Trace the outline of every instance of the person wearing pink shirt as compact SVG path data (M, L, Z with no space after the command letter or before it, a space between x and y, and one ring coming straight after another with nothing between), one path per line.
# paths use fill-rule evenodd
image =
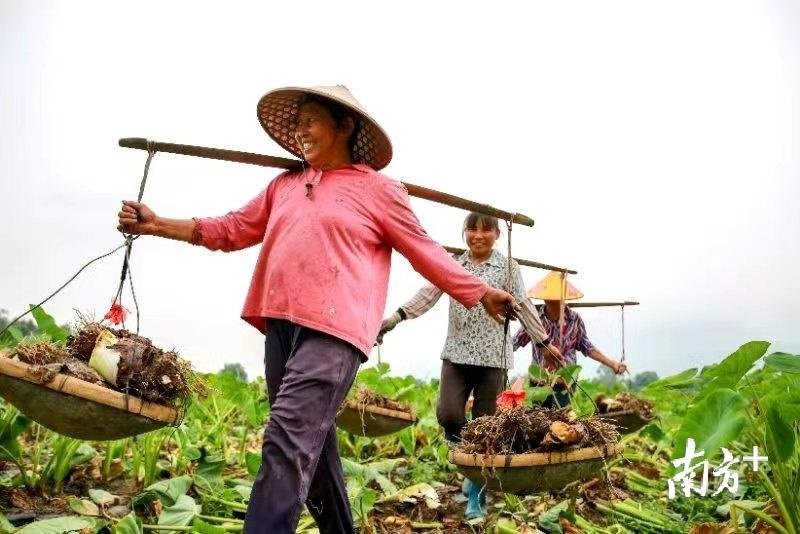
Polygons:
M393 148L384 130L372 119L344 86L327 87L278 89L265 94L258 103L258 117L266 132L285 149L303 160L302 168L280 174L242 208L219 217L176 219L161 218L144 204L123 200L118 229L129 234L145 234L185 241L214 250L233 251L260 244L261 248L241 315L244 320L265 334L265 369L271 414L264 433L261 469L254 482L243 531L247 533L294 533L304 502L323 533L354 532L337 446L335 415L353 381L360 363L366 360L380 328L386 298L392 248L404 255L418 272L468 309L481 303L490 315L499 320L516 304L512 296L471 275L428 236L411 209L404 185L377 172L390 162Z

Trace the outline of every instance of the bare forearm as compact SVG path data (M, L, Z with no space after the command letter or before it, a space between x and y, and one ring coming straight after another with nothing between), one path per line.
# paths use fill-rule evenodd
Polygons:
M613 368L613 366L616 362L608 358L603 353L596 349L594 349L587 355L592 359L602 364Z
M155 224L156 228L152 235L181 241L190 242L195 231L196 221L192 219L173 219L158 217Z

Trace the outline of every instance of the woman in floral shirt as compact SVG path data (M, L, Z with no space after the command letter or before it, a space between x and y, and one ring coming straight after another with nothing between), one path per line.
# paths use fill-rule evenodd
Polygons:
M505 385L507 369L513 368L513 353L510 337L504 333L504 327L478 308L468 309L454 299L450 299L448 332L441 356L442 362L439 403L437 409L437 418L449 441L459 441L462 428L466 425L465 405L471 393L474 397L472 418L495 414L496 400ZM500 234L497 218L472 212L464 220L463 233L468 249L455 260L468 271L494 288L512 288L511 292L519 302L526 299L524 285L518 264L512 260L512 284L509 284L507 257L492 247ZM444 293L429 283L383 322L380 331L381 336L392 329L401 321L418 317L432 308ZM467 517L480 517L483 494L478 485L467 483L464 488L470 496L467 511ZM549 344L542 328L538 338L543 346Z

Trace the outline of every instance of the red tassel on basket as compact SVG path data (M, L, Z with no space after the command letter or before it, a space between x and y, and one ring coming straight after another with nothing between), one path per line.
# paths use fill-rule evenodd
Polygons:
M523 406L526 395L526 391L522 388L523 381L523 377L519 377L514 384L511 389L504 390L499 396L497 400L497 407L501 409L511 409Z
M127 315L128 310L115 300L112 304L110 310L105 314L104 319L109 320L112 324L118 325L122 323L125 319Z

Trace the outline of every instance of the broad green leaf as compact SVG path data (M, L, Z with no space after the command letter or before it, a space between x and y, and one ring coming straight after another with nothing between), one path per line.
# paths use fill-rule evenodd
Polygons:
M0 534L9 534L13 533L16 529L13 524L11 524L6 517L6 516L0 513Z
M113 534L144 534L141 522L133 511L120 520L116 524L112 530Z
M747 422L746 418L743 412L747 402L739 393L729 389L719 389L712 392L704 399L693 406L685 416L680 428L675 435L673 459L684 457L687 440L691 438L695 440L697 451L705 451L705 458L710 459L721 453L720 448L726 446L733 440L739 437Z
M82 443L77 448L75 452L70 459L69 465L70 469L89 461L97 456L97 451L92 446L87 443Z
M744 375L752 369L754 363L765 354L770 344L764 341L752 341L743 345L733 353L717 364L706 369L701 373L701 377L713 379L710 383L705 385L701 393L702 397L715 390L726 388L734 389Z
M87 518L72 516L61 517L33 522L16 531L15 534L63 534L67 532L77 532L86 529L92 529L93 532L96 524Z
M69 499L69 506L72 511L83 516L99 516L100 512L97 504L87 499L79 499L74 497Z
M118 497L104 490L100 489L90 489L88 493L93 502L98 505L105 506L112 504L116 501Z
M31 303L32 315L37 324L38 329L49 336L54 341L65 343L70 333L57 325L54 319L41 308L37 308Z
M180 495L174 505L164 508L158 518L158 526L186 526L192 523L193 519L201 512L201 506L196 504L194 499L186 495Z
M642 391L646 393L661 389L686 389L695 385L696 385L695 378L697 374L697 368L691 368L674 375L660 379L646 386Z
M548 376L545 370L536 364L532 364L529 368L529 375L531 379L536 380L542 380L546 381Z
M255 477L258 473L261 467L262 461L262 455L250 452L245 452L245 462L248 473L252 476Z
M228 532L225 528L208 523L199 518L195 518L191 524L192 528L192 532L198 534L227 534Z
M191 461L195 461L199 460L202 456L202 452L196 447L189 445L181 449L183 454L186 459Z
M23 416L15 407L7 407L0 418L0 459L13 460L21 455L21 449L19 441L17 438L31 426L32 421Z
M203 456L199 461L195 473L195 475L203 478L211 484L218 484L222 483L221 477L225 464L225 459L222 454L215 452L209 452L203 448Z
M496 521L494 528L494 534L520 534L520 531L517 527L516 523L512 520L508 518L502 517Z
M155 483L145 489L148 491L155 492L162 498L162 502L167 505L171 505L175 503L179 497L186 494L192 485L192 479L189 475L184 475Z
M242 500L246 502L249 501L252 491L252 487L242 485L238 485L233 488L236 493L240 496Z
M5 347L12 347L21 341L24 337L23 332L15 326L11 325L13 326L8 327L6 331L0 334L0 348Z
M562 534L563 532L560 522L560 517L569 517L569 501L565 500L555 506L550 508L539 516L538 523L540 528L551 534Z
M767 366L777 371L778 371L796 374L800 374L800 355L795 355L778 352L766 356L764 361Z
M359 478L364 485L373 480L379 485L384 493L396 493L398 489L387 477L370 464L361 464L346 458L341 458L344 472L346 476Z
M548 386L541 387L533 387L528 389L527 392L528 392L527 399L531 402L535 404L539 404L543 402L547 397L553 393L553 389Z
M357 524L362 526L368 524L368 520L369 516L373 510L377 496L377 494L374 490L367 488L362 488L351 501L351 508L356 519Z
M793 456L795 447L795 432L793 427L783 419L777 407L773 405L768 408L766 414L767 423L766 428L767 442L770 447L770 456L776 453L779 461L785 462Z
M660 427L657 423L654 422L647 425L639 431L639 435L643 437L645 436L651 439L656 442L660 442L664 440L667 436Z

